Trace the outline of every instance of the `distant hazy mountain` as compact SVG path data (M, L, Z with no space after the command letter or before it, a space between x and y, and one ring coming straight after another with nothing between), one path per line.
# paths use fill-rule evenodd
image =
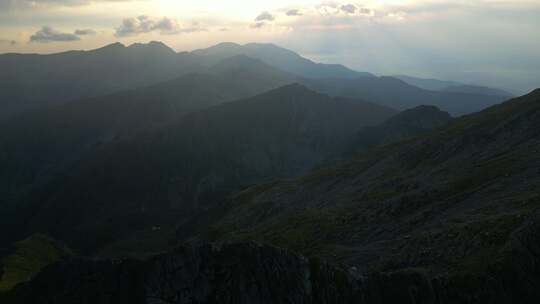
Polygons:
M512 97L514 95L501 89L480 86L470 85L452 81L446 81L434 79L422 78L415 77L402 75L397 75L392 77L394 77L399 79L411 85L428 90L437 91L457 92L462 93L470 93L474 94L487 95L502 96L508 98Z
M268 44L250 44L243 46L232 44L223 44L203 50L177 53L159 41L146 44L134 44L127 47L119 43L112 44L99 49L88 51L72 51L48 55L26 54L8 54L0 55L0 119L4 119L15 113L27 110L61 104L74 100L108 94L118 91L141 87L172 79L191 72L202 72L227 58L245 54L254 59L258 59L278 69L301 76L317 78L326 77L337 77L350 78L371 75L367 73L358 73L340 65L318 64L306 59L291 51Z
M433 105L453 115L461 115L479 111L493 105L502 102L508 97L456 92L448 92L424 90L393 77L364 77L355 79L304 79L302 83L314 90L336 96L344 96L352 98L359 98L400 110L408 109L422 105Z
M317 91L339 96L363 99L402 110L420 105L434 105L454 115L474 112L504 100L507 96L496 90L486 88L467 86L455 87L460 84L446 83L454 86L435 93L384 77L378 78L368 73L360 73L339 65L317 64L291 51L269 44L254 44L240 45L229 43L224 43L207 49L177 53L160 42L152 42L148 44L134 44L128 47L118 43L90 51L73 51L49 55L21 54L0 54L0 120L4 120L16 113L114 93L120 91L135 89L167 81L192 72L207 73L228 73L231 78L238 71L256 73L281 84L296 82L302 83Z
M182 53L178 54L160 42L152 42L148 44L134 44L127 47L119 43L112 44L102 48L90 51L72 51L49 55L23 54L8 54L0 55L0 119L25 110L61 104L71 100L108 94L117 91L144 86L175 78L186 73L200 70L196 60L189 53Z
M230 70L222 68L229 65L230 61L224 61L212 69L213 74L189 74L176 79L151 86L78 101L54 107L19 114L1 124L0 133L0 165L3 169L0 173L0 202L12 200L11 196L21 191L23 185L31 186L49 176L59 168L66 166L66 162L78 160L84 152L92 151L103 145L129 137L148 129L164 125L172 121L176 121L188 113L198 111L228 101L253 96L289 83L286 77L282 77L280 72L266 65L253 63L248 65L249 69L236 69L232 78Z
M224 104L189 115L175 123L133 138L111 143L103 147L94 149L75 166L58 174L56 178L30 193L20 216L25 219L14 224L27 223L23 231L45 231L77 248L95 250L98 246L121 238L160 223L164 226L172 225L196 211L212 207L219 211L219 202L233 191L256 182L278 177L297 176L317 165L363 127L380 123L395 114L394 110L357 100L335 99L308 90L298 85L291 85L248 99Z
M479 94L486 95L501 96L509 98L513 96L512 94L503 90L499 89L486 87L482 86L466 85L458 85L446 87L440 90L444 92L457 92L466 93Z
M250 75L255 79L250 79L251 82L256 82L257 78L261 78L260 80L269 81L277 83L291 83L296 82L300 79L298 76L285 72L267 64L260 60L244 55L236 55L234 56L225 58L216 63L217 64L211 66L205 71L206 73L224 75L231 77L236 77L236 75Z
M445 88L454 86L458 86L463 85L462 83L451 81L437 80L439 79L423 78L415 77L403 75L394 75L390 77L393 77L399 79L411 85L416 86L423 89L435 91L439 91Z
M373 77L374 75L367 73L354 71L342 65L336 64L326 64L316 63L303 57L292 51L270 44L251 43L245 45L241 45L233 43L222 43L209 48L193 51L192 54L203 57L205 62L210 64L226 58L238 55L246 55L253 58L262 60L264 62L281 70L300 76L310 78L344 78Z

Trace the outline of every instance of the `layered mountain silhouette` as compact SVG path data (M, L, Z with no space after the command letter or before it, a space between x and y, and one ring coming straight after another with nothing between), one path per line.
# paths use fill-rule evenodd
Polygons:
M317 91L329 94L333 96L346 96L352 98L363 98L379 104L391 107L400 110L404 110L423 105L433 105L455 116L476 112L508 99L508 96L485 95L473 93L433 91L426 90L410 85L403 81L392 77L364 77L353 79L306 79L303 83L310 88Z
M108 229L106 235L129 232L136 226L145 229L164 214L168 214L176 210L175 221L186 212L210 208L233 191L257 182L279 177L297 176L312 168L331 155L362 127L379 123L396 114L394 110L358 100L336 99L310 91L299 85L289 85L249 99L224 104L198 112L165 126L134 137L87 149L75 166L63 165L46 180L34 186L35 190L19 195L31 201L25 207L29 232L44 231L78 246L95 249L97 245L91 242L89 232L99 239L104 233L95 230ZM31 157L23 158L15 150L12 155L15 160L6 160L7 172L5 176L6 184L21 188L8 178L26 168L27 178L41 174L58 160L71 156L55 153L59 145L68 145L60 151L87 148L79 142L51 140L34 147L30 151L50 150L51 161L34 163L38 168L27 168ZM84 129L70 136L77 139L88 131ZM79 232L88 235L85 240L78 239ZM131 216L134 222L128 223Z
M292 79L320 92L352 98L362 98L401 110L425 104L434 105L454 115L459 115L476 111L507 99L509 96L493 89L452 84L436 92L421 89L389 77L378 78L369 73L357 72L340 65L321 64L308 60L293 52L271 44L251 44L241 45L230 43L224 43L206 49L177 53L159 41L146 44L134 44L127 47L119 43L112 44L99 49L88 51L73 51L48 55L26 54L8 54L0 55L0 120L4 120L16 113L63 104L79 100L148 86L173 79L189 73L209 73L229 66L228 73L235 74L235 68L231 65L242 65L243 69L254 71L264 64L275 69L273 77L287 83Z
M362 77L372 77L375 75L364 72L356 72L342 65L336 64L323 64L317 63L302 57L296 53L272 44L267 44L253 43L242 45L231 43L222 43L206 49L194 50L193 54L203 57L205 61L211 64L226 58L239 55L243 55L260 60L279 69L302 77L319 79L322 78L343 78L348 79Z
M481 86L465 84L453 81L446 81L435 79L413 77L409 76L402 75L392 76L392 77L397 78L411 85L419 87L427 90L438 91L445 91L467 93L479 94L484 95L490 95L506 97L508 98L513 97L513 94L500 89L492 88Z
M16 194L9 189L21 190L23 185L31 186L46 178L59 167L64 167L70 161L76 161L86 152L90 153L100 146L132 136L150 128L155 128L180 119L185 115L224 102L255 95L289 83L285 77L276 77L280 72L259 62L259 65L249 62L249 69L235 70L235 77L229 77L229 70L222 70L228 61L217 64L213 74L189 74L176 79L151 86L78 101L59 106L24 113L4 122L0 132L0 146L3 152L0 161L4 170L0 173L2 201L9 201L11 196Z
M117 91L144 86L172 79L186 73L198 70L197 61L192 59L191 55L187 53L178 54L160 42L152 42L148 44L135 44L127 47L119 43L112 44L92 51L72 51L49 55L27 54L8 54L0 55L0 104L2 108L0 119L21 111L55 105L82 98L99 96Z
M93 51L74 51L49 55L0 54L0 303L117 303L277 303L536 303L540 284L540 212L540 89L509 101L507 93L497 89L431 79L379 77L337 65L319 64L272 44L221 44L207 49L178 53L159 42L126 46L117 43Z

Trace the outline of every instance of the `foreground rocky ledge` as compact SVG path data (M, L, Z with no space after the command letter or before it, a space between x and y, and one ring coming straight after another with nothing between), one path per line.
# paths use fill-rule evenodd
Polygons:
M154 304L177 303L496 303L536 303L540 297L540 276L538 272L540 252L538 233L538 221L525 226L519 235L514 236L515 245L509 251L509 259L486 273L475 275L430 275L419 269L409 269L388 273L364 275L354 268L342 269L316 259L308 259L288 251L255 243L241 243L217 245L182 246L171 252L157 256L147 261L75 259L58 263L47 268L30 282L15 289L3 303L93 303L143 303Z

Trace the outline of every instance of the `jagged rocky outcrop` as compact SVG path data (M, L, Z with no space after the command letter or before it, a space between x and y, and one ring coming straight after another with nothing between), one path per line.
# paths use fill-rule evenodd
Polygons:
M296 303L300 304L317 303L364 303L369 304L406 303L534 303L540 296L538 266L540 259L538 230L539 222L535 221L524 226L521 234L515 236L512 258L489 271L472 276L443 275L433 276L420 269L407 269L393 272L361 273L354 267L346 269L334 266L315 258L309 259L288 251L255 243L217 244L206 244L194 246L184 246L146 261L122 260L113 261L76 259L59 263L49 267L28 284L20 286L3 300L7 303L37 303L72 304L131 303L164 304L196 303L251 304Z
M169 253L160 255L148 261L101 261L77 259L53 265L44 271L31 282L14 291L10 300L14 303L93 303L147 303L152 304L183 303L347 303L354 299L357 280L345 271L316 260L310 260L285 250L252 243L240 244L183 246Z

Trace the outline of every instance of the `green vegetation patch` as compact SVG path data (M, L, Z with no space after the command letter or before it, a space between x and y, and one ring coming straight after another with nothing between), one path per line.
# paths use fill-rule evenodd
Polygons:
M6 292L10 290L18 284L29 280L46 266L56 262L74 254L67 247L45 235L39 234L35 234L15 244L15 250L12 255L7 256L2 259L3 270L3 274L0 280L0 293Z

